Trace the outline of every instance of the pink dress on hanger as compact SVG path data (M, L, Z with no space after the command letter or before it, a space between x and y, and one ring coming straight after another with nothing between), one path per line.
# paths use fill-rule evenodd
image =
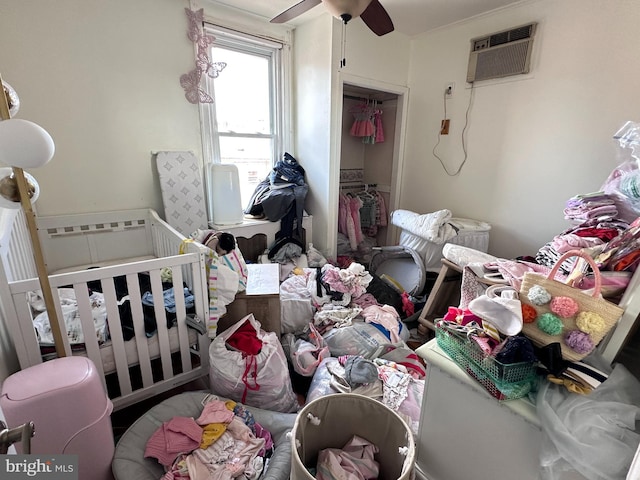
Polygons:
M365 137L373 135L375 132L375 127L372 121L373 111L368 105L363 103L355 106L350 109L350 113L354 114L355 120L350 131L350 135L358 137Z
M382 122L382 110L375 110L374 119L375 117L375 143L380 143L385 141Z

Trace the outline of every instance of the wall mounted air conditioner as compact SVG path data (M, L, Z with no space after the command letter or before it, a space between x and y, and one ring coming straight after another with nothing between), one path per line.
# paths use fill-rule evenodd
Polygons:
M529 72L534 35L537 23L532 23L472 39L467 76L467 82L472 83L478 81L503 77L520 74L525 74Z

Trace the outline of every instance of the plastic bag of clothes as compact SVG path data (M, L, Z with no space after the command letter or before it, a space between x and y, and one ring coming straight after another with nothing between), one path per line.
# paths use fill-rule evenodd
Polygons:
M297 411L299 406L292 386L285 354L277 335L273 332L265 332L251 313L233 326L216 337L212 342L209 348L210 367L209 376L211 392L248 405L279 412L290 413Z
M564 472L576 471L589 480L624 480L640 441L640 430L637 426L640 416L640 382L621 364L616 364L606 380L587 395L572 393L564 386L544 382L537 395L536 406L542 426L542 438L540 455L542 478L546 480L558 480L564 478ZM594 353L584 361L593 363ZM598 369L605 370L602 366L598 365Z

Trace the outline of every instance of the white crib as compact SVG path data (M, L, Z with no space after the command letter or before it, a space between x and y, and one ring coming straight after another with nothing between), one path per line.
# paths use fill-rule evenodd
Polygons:
M208 348L210 341L206 333L201 334L187 325L187 315L204 320L208 314L208 292L206 270L206 247L196 243L184 243L185 253L179 254L180 246L185 238L150 209L44 217L38 218L38 230L61 331L66 332L58 288L73 287L84 341L80 344L72 344L67 336L63 335L64 355L86 355L94 362L102 377L115 409L119 409L208 374ZM40 287L25 218L21 210L0 209L0 302L4 319L11 334L21 369L38 364L52 356L44 356L33 322L36 315L29 300ZM96 333L88 285L101 285L106 312L109 336L108 342L99 342ZM145 331L140 280L142 275L149 284L155 319L157 330L149 339ZM119 305L124 299L116 295L116 280L127 289L133 327L132 339L124 341ZM163 284L168 278L179 288L175 289L175 322L167 326ZM193 297L193 307L185 305L184 283Z

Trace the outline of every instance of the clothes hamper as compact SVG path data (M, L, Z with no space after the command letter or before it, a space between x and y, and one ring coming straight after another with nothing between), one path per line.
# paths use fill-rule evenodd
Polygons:
M415 455L413 436L409 426L392 410L381 402L362 395L344 393L323 396L308 403L299 413L292 431L292 455L291 480L315 479L306 468L316 466L318 453L325 448L334 448L341 449L355 434L377 446L379 450L376 459L380 465L380 477L387 480L400 479L405 480L412 479Z
M10 376L4 381L0 395L0 405L10 425L17 425L32 421L36 431L31 441L31 454L61 454L78 455L78 479L83 480L112 480L111 463L115 449L110 416L112 409L112 404L105 391L101 378L93 362L87 358L78 356L58 358L20 371ZM16 444L16 450L20 453L20 444Z

